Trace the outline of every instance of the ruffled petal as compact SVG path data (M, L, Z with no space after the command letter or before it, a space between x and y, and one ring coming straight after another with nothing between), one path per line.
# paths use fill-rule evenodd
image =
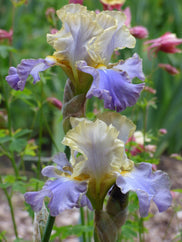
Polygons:
M90 98L93 96L97 97L104 100L104 107L112 110L116 110L118 112L122 111L126 109L126 107L135 105L137 101L144 86L144 84L143 83L137 84L132 84L130 79L127 73L125 72L120 71L112 69L96 69L92 67L87 66L86 62L83 61L78 63L78 68L82 71L87 73L93 76L93 82L88 92L86 98Z
M91 203L87 196L84 194L81 198L79 204L79 206L76 206L77 208L86 206L91 210L93 210L92 204Z
M72 173L72 166L70 162L68 162L67 158L65 154L65 153L60 152L54 156L52 160L58 165L56 166L46 166L46 167L42 169L42 175L44 176L58 178L61 176L59 175L71 175Z
M48 206L49 207L51 216L56 216L66 209L71 209L71 208L83 206L88 204L88 202L85 198L84 201L82 198L85 194L87 190L87 183L85 182L78 182L62 177L58 179L53 181L47 181L45 185L41 191L37 192L28 192L25 194L25 198L26 202L30 204L33 210L37 212L38 211L42 208L44 197L48 196L50 199Z
M132 79L136 77L143 81L145 80L145 77L142 68L142 59L139 58L138 54L135 53L131 58L129 58L125 61L121 61L112 68L117 69L119 69L118 70L127 72L128 75L130 79Z
M9 70L8 76L6 76L6 80L11 87L16 90L21 90L19 84L20 80L18 75L17 73L17 69L14 67L10 67Z
M134 48L135 44L135 38L131 35L129 30L124 24L126 18L124 14L122 12L112 11L105 11L98 14L97 14L96 18L98 23L102 26L104 30L102 34L98 35L96 39L88 46L88 50L92 60L95 64L101 64L107 65L109 62L114 50L118 49L122 49L127 47L130 48Z
M126 143L128 139L128 138L132 136L136 128L136 127L132 121L130 120L125 116L118 114L120 113L110 112L109 111L97 115L97 118L104 121L107 125L108 125L112 124L119 132L118 138Z
M148 163L141 163L135 167L131 172L122 172L118 177L116 181L116 185L121 189L122 193L127 193L128 191L132 191L136 192L139 200L140 210L140 215L143 217L147 216L148 214L149 209L150 205L150 201L153 200L157 206L159 210L159 212L162 212L166 210L170 206L172 201L172 197L170 191L170 187L169 178L167 174L161 171L152 172L152 165Z
M52 158L53 162L55 162L57 165L59 170L63 172L67 173L71 175L72 173L72 166L70 162L68 161L66 156L65 153L61 152L57 153L59 154L54 155L53 160Z
M28 192L24 194L25 201L29 204L31 205L32 209L36 212L40 211L43 205L44 198L47 197L51 197L51 191L48 190L43 188L41 191L33 192Z
M80 200L81 202L81 197L86 193L87 189L87 183L85 182L78 182L64 178L60 178L54 181L49 181L48 185L48 189L52 192L52 196L48 206L49 207L51 216L56 216L66 209L71 209L75 207L79 207L81 206ZM81 205L86 205L87 204L83 204Z
M107 176L111 176L115 178L115 171L119 171L123 163L126 161L122 159L124 151L124 143L117 138L119 132L115 129L112 125L108 126L102 121L97 119L95 122L88 122L82 119L80 121L76 119L78 123L79 122L77 126L72 129L68 131L62 143L69 146L72 152L72 163L74 168L73 177L77 177L81 176L86 175L93 179L97 181L105 180ZM74 150L82 154L77 157L74 156ZM70 120L72 124L73 118Z
M95 19L96 14L92 11L87 11L86 7L76 4L70 4L65 6L56 12L61 20L63 25L62 29L55 34L48 34L47 39L48 43L54 47L56 51L54 55L62 61L67 61L73 69L77 60L81 60L83 59L88 60L88 52L86 47L89 41L92 41L92 39L103 31L101 27L98 24Z
M6 80L11 87L16 90L20 90L22 91L24 89L26 81L29 75L33 75L32 76L34 80L33 83L35 84L36 82L40 80L39 72L43 71L55 64L55 62L53 58L46 57L48 58L44 59L23 59L19 65L16 67L18 68L12 67L11 66L9 70L9 74L6 78Z

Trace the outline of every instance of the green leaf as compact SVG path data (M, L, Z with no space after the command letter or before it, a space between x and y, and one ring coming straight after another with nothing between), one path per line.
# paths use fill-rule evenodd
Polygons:
M15 138L17 138L28 134L31 133L31 130L27 129L22 129L24 130L17 130L14 135Z
M26 184L24 182L20 181L15 181L17 182L14 182L12 187L14 191L20 192L20 193L24 194L26 191Z
M16 49L11 46L1 45L0 46L0 56L5 59L6 58L8 57L10 51L11 52L16 52Z
M9 183L4 184L0 183L0 188L5 189L11 186L10 185Z
M8 241L4 239L6 239L6 236L5 238L6 231L2 231L1 233L0 231L0 241Z
M6 143L7 142L11 140L11 137L9 135L9 131L5 129L1 129L3 130L0 130L0 144Z
M3 177L4 179L3 178L4 182L5 183L12 184L16 181L16 177L13 175L8 175Z
M83 232L88 233L88 232L92 232L93 230L93 226L79 225L71 226L73 225L67 225L69 226L55 227L54 228L55 232L56 231L51 237L51 239L55 239L57 237L61 237L61 239L64 239L71 235L76 235L77 237L81 236Z
M10 141L11 139L12 138L8 135L4 137L0 137L0 144L3 144Z
M27 142L27 140L23 138L15 139L13 138L11 143L9 147L10 150L15 152L19 152L18 153L22 151L26 146Z

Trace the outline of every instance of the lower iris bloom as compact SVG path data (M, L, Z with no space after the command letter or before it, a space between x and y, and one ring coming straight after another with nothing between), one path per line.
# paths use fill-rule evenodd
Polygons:
M42 171L43 175L53 179L47 181L41 191L33 192L27 192L25 195L26 202L30 204L34 211L40 211L45 196L51 198L48 205L51 216L56 216L64 210L76 207L87 206L96 210L102 210L104 198L115 183L125 195L128 191L135 191L139 199L140 211L141 216L147 216L149 211L150 201L153 200L157 206L160 212L165 211L171 204L170 184L167 174L161 171L152 172L152 164L142 163L135 165L132 161L128 159L125 153L125 143L135 130L135 125L125 117L117 113L106 112L106 113L99 115L97 119L93 122L83 118L71 118L72 129L68 131L62 143L70 147L71 151L71 159L69 163L64 153L60 153L52 158L57 166L47 166Z

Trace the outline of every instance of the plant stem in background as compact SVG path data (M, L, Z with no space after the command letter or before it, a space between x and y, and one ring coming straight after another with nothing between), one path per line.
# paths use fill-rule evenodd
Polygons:
M10 111L8 99L5 86L4 80L1 76L2 82L2 86L4 94L5 103L8 117L8 124L9 136L12 136L12 132L11 117L11 113ZM17 178L19 175L18 167L17 167L14 155L14 152L12 151L10 151L10 155L8 156L10 160L15 174Z
M40 82L41 88L41 92L40 103L39 110L40 114L39 121L39 148L38 157L37 172L37 176L38 180L40 178L41 162L41 157L42 145L42 141L43 125L43 83L42 81ZM38 186L37 189L38 191Z
M10 210L12 220L13 224L14 232L17 239L18 239L18 235L16 223L15 219L13 206L12 204L11 197L8 193L7 188L2 188L2 190L3 190L8 201L8 203ZM3 182L1 176L0 177L0 183L3 184Z

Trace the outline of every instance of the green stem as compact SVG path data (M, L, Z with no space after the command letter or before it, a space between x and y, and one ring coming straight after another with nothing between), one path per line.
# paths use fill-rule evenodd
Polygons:
M84 208L82 207L81 206L80 211L81 225L84 226L85 224L85 219L84 212ZM88 241L86 239L86 234L87 233L83 232L82 237L83 242L84 242Z
M90 221L92 220L91 217L91 211L90 213L89 209L87 209L87 226L90 226ZM92 236L91 232L88 232L88 237L87 235L88 239L88 242L91 242L92 238Z
M48 132L50 136L51 140L53 143L57 151L58 152L59 152L59 148L56 143L52 134L52 133L51 129L50 129L47 121L43 115L44 119L44 121Z
M38 180L40 177L41 161L41 156L42 146L42 142L43 126L43 83L41 80L41 94L40 107L39 112L40 110L39 125L39 151L38 156L39 160L38 158L37 171L37 176Z
M4 80L1 76L2 82L2 86L4 94L5 103L8 117L8 125L9 135L12 136L12 131L11 118L11 114L10 109L8 103L8 99L5 86ZM13 168L16 176L17 178L19 175L18 166L17 168L16 162L15 160L13 151L10 152L11 154L12 155L8 156L9 157Z
M144 242L145 241L144 238L144 231L143 218L139 218L139 240L140 242Z
M19 173L16 163L13 152L11 152L11 156L10 160L14 170L16 178L20 177L19 176Z
M43 237L41 241L42 242L48 242L50 238L52 230L55 220L56 217L54 217L50 215L49 215L45 230L43 236Z
M6 188L2 188L8 201L8 204L9 206L12 219L14 231L16 237L18 240L18 235L17 228L15 220L14 212L13 207L11 200L11 196L9 196L9 195ZM1 184L3 184L1 176L0 175L0 180Z
M9 135L12 136L11 125L11 115L8 103L8 99L6 91L4 78L1 77L1 81L4 94L5 104L7 112L8 118L8 125Z

